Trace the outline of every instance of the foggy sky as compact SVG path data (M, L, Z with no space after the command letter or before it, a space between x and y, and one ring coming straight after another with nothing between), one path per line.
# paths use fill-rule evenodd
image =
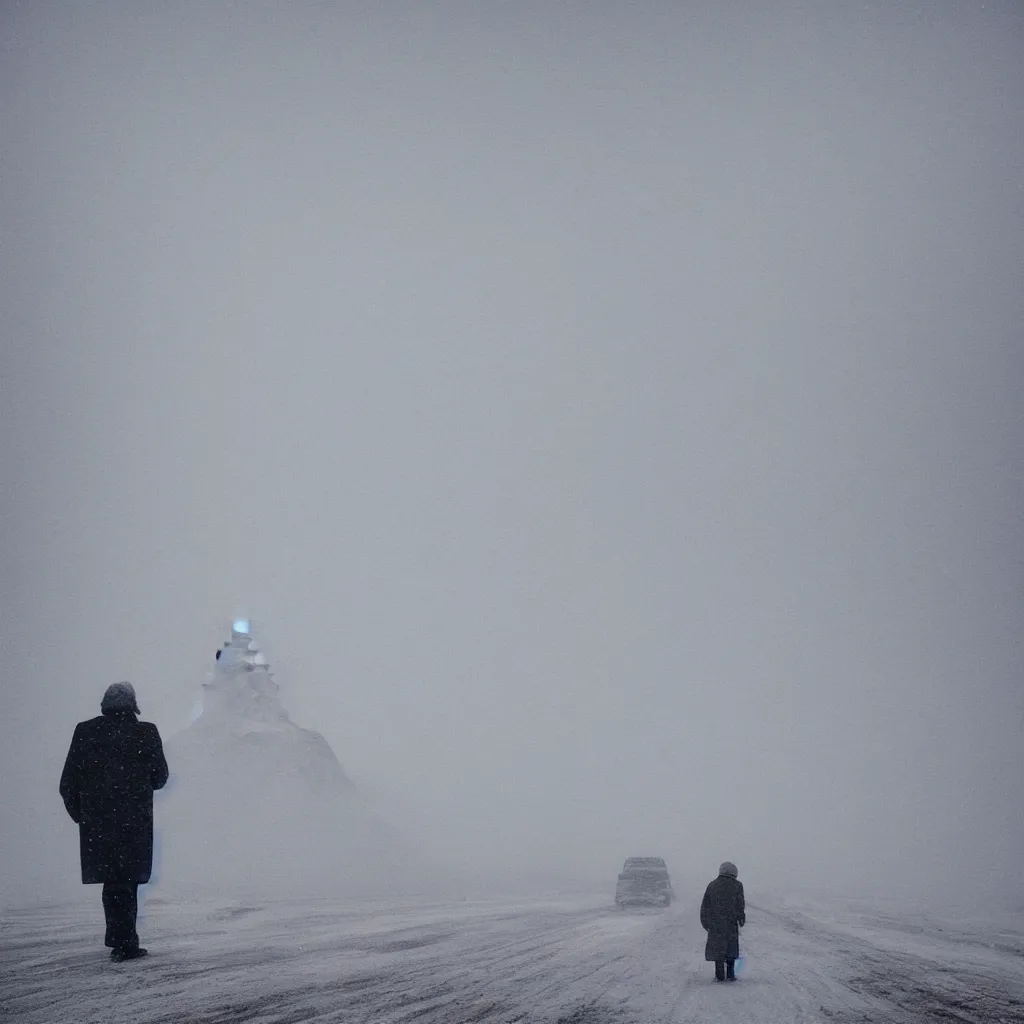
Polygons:
M1024 859L1024 682L1021 669L1024 254L1024 15L1017 3L889 3L3 4L0 37L2 164L2 572L4 688L0 872L4 896L44 889L56 863L76 880L77 842L55 789L74 722L96 714L106 684L128 678L165 737L184 727L213 654L235 614L251 614L294 720L324 733L350 775L406 812L437 849L479 866L564 865L611 879L625 855L650 852L703 879L726 857L767 886L806 880L862 890L978 891L1005 885Z

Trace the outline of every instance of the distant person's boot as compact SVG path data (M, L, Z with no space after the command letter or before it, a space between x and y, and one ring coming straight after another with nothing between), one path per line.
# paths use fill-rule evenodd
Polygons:
M114 948L109 955L112 962L121 962L136 959L146 956L149 952L146 948L138 946L130 946L128 947L120 946Z
M725 965L723 961L717 960L715 963L715 976L716 982L725 982Z
M736 981L735 968L735 960L729 959L726 963L726 981Z

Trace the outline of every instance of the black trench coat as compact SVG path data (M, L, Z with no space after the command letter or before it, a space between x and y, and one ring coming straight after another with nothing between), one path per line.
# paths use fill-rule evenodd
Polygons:
M719 875L706 889L700 910L701 925L708 933L704 958L709 961L721 961L739 958L739 926L745 924L745 905L743 885L736 878L726 875Z
M169 773L156 725L137 721L132 712L116 712L77 724L58 787L69 816L79 825L82 883L147 883L151 877L153 849L153 792L165 785Z

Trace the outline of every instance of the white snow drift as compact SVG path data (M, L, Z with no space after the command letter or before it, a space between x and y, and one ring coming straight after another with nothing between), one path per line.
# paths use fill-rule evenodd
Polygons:
M167 740L166 750L172 777L157 806L157 857L155 882L171 890L257 893L266 896L403 890L412 883L413 858L396 833L365 802L322 735L293 723L280 700L278 684L250 634L248 622L236 623L231 642L225 645L203 690L201 713L189 728Z

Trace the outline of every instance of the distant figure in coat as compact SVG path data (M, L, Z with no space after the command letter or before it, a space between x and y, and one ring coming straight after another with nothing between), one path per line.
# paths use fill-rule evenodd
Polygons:
M102 899L106 922L105 944L111 948L111 960L122 961L144 956L148 951L140 946L136 929L138 885L149 882L152 868L153 842L153 791L164 786L169 773L156 725L136 720L139 712L133 687L127 681L110 685L101 700L102 715L76 725L58 789L70 817L79 825L82 880L84 884L103 884Z
M701 926L708 932L704 959L715 962L715 977L718 982L736 980L734 966L739 954L739 928L745 924L745 905L743 885L737 878L738 872L735 865L727 861L721 864L718 877L707 886L700 909Z

